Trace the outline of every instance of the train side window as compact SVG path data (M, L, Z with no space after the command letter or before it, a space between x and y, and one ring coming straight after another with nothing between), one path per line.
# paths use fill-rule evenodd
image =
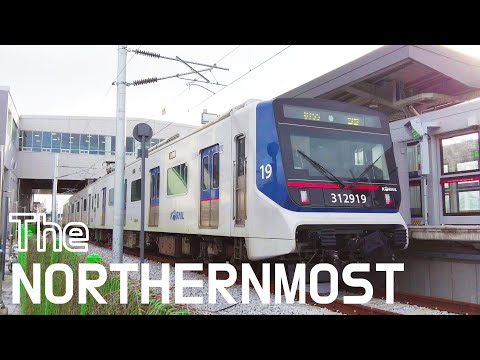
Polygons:
M237 157L238 161L237 166L237 176L241 176L245 175L245 137L239 137L237 141Z
M110 188L112 189L109 189L109 206L113 206L114 202L114 188Z
M213 173L212 188L216 188L215 189L219 187L219 154L218 152L214 154L213 155Z
M131 202L139 201L141 198L141 179L137 179L137 180L131 182Z
M207 190L210 186L209 166L209 159L208 155L202 158L202 188L203 190Z
M152 173L150 175L150 199L156 198L155 197L155 179L155 175L156 174Z
M187 193L188 168L186 163L167 169L167 195L179 195Z

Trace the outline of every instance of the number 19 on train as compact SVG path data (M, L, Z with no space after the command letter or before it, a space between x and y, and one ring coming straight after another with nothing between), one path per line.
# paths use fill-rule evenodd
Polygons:
M271 177L272 173L272 166L271 164L267 164L265 165L261 165L260 167L262 179L267 179Z

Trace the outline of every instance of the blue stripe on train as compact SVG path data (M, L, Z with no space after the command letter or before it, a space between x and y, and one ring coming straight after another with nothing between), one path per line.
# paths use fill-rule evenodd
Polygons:
M258 104L256 110L256 183L257 187L260 191L279 205L286 209L298 212L332 212L355 213L395 213L399 211L395 209L336 208L328 208L324 207L318 208L308 208L300 207L293 202L288 194L286 180L281 155L278 136L275 123L272 101L267 101ZM265 168L269 163L272 168L271 175L267 180ZM262 176L262 165L263 167L263 179Z

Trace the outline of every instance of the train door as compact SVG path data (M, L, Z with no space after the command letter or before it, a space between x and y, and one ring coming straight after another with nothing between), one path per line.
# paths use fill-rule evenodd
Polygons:
M234 198L235 206L234 204L235 218L235 225L245 225L245 221L247 217L246 210L246 163L245 140L245 136L241 135L236 137L236 155L235 166L234 187L235 191Z
M105 186L102 190L102 210L101 221L101 225L105 225L106 213L106 188Z
M219 159L219 146L218 144L202 150L201 151L201 167L200 216L200 227L218 228L219 218Z
M160 181L160 171L159 166L150 170L150 204L149 213L148 226L159 226L159 195L160 185L159 187Z
M88 197L88 208L87 223L89 227L90 225L90 221L91 221L90 217L91 213L91 194L89 194Z

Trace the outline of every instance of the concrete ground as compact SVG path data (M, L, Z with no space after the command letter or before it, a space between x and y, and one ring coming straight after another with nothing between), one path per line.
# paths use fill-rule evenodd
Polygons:
M18 305L12 304L12 277L6 267L5 268L5 279L3 283L3 300L4 304L8 310L8 315L20 315L20 305ZM2 314L2 310L0 310L0 314Z

